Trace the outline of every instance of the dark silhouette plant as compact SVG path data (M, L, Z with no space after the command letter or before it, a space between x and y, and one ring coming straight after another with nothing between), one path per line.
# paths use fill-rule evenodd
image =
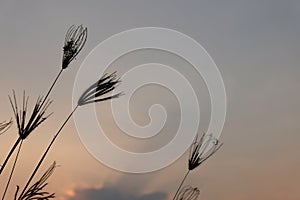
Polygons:
M65 41L63 49L62 68L62 70L67 68L72 60L74 60L80 51L81 51L85 44L87 40L87 28L85 28L81 25L77 27L74 25L72 25L68 30L65 39Z
M116 77L116 72L115 72L111 74L106 74L103 76L96 82L86 89L80 97L78 101L77 105L68 116L55 135L49 144L40 160L34 170L23 189L18 200L23 200L22 198L24 194L40 167L47 155L52 146L64 127L67 123L73 114L74 114L78 107L93 103L99 102L115 98L118 98L123 93L119 93L112 95L108 95L111 91L115 89L119 82L120 84L120 79Z
M8 121L9 122L5 121L0 122L0 135L7 131L11 126L12 124L12 120Z
M22 145L24 140L41 124L50 116L45 114L47 109L52 102L52 101L48 100L43 104L45 105L42 104L43 98L39 97L38 98L36 102L32 112L30 116L28 118L28 103L29 97L26 97L25 92L24 90L23 94L22 105L20 109L19 109L16 98L15 92L13 90L13 97L9 96L9 100L12 107L13 112L17 126L19 136L15 144L12 148L5 160L1 168L0 173L1 174L7 163L9 159L13 153L16 147L19 146L16 158L15 159L4 193L2 199L4 199L6 194L6 192L13 174L15 167L20 151Z
M12 155L17 151L8 179L2 198L4 200L20 154L23 141L29 137L40 125L46 121L51 114L45 114L52 101L48 98L63 71L68 68L70 64L82 50L87 40L87 29L81 25L77 26L73 25L68 30L66 34L63 49L61 68L52 83L49 89L44 97L38 97L31 112L29 112L28 105L29 97L25 95L25 90L20 104L18 104L15 92L8 98L12 108L15 122L18 132L18 138L12 147L0 168L0 175L1 175ZM120 80L115 72L109 74L105 74L99 78L96 82L86 89L79 98L76 105L66 119L62 124L46 148L26 183L24 185L23 189L18 185L15 193L14 200L49 200L55 198L55 193L50 193L45 191L46 186L48 185L47 181L54 171L57 166L55 161L37 181L33 185L32 183L36 175L46 158L53 145L65 126L78 108L93 103L102 102L120 97L124 93L111 94L114 89L120 84ZM222 145L218 140L211 135L203 134L199 140L197 135L194 141L191 145L189 151L189 155L187 171L178 188L172 200L196 200L200 194L200 189L189 186L182 187L190 172L197 168L217 151L219 150ZM4 121L0 123L0 135L9 129L13 123L11 119L9 122Z
M2 173L8 161L21 141L25 140L33 131L49 117L49 115L45 116L45 113L47 109L51 103L49 100L44 103L44 106L42 103L42 98L40 97L38 98L36 103L31 114L28 119L28 97L25 97L25 91L23 94L23 103L20 109L18 107L15 93L13 90L13 95L12 99L9 95L9 100L11 104L16 123L17 124L18 132L19 136L15 143L12 147L0 169L0 174Z
M198 188L194 188L190 186L186 186L184 187L179 191L177 196L176 199L177 200L194 200L198 199L198 198L200 194L200 190Z
M36 182L29 188L25 191L23 195L19 197L19 199L28 200L48 200L54 198L55 198L55 193L51 193L44 191L44 188L49 184L45 182L48 180L47 179L52 175L54 171L57 166L55 160L53 163L46 171L37 182ZM17 186L17 189L15 195L14 200L17 200L17 196L19 191L19 186Z
M214 138L210 133L209 135L203 134L198 141L198 135L196 136L194 141L191 145L189 150L188 169L177 190L173 198L173 200L177 199L178 194L190 172L198 167L205 161L215 153L223 144L219 142L217 138Z
M4 199L16 165L23 141L40 125L50 116L45 114L45 113L52 101L49 100L49 96L54 87L62 73L76 57L85 45L87 38L87 28L83 27L82 25L78 26L72 25L68 30L66 34L63 48L63 52L61 68L58 74L55 78L46 94L44 98L39 96L34 106L30 116L28 109L28 103L29 97L26 97L25 92L23 93L22 104L19 108L14 90L11 98L9 95L9 100L12 107L13 112L17 126L19 136L9 152L1 166L0 171L0 175L1 175L14 152L19 147L6 185L2 199ZM11 125L13 121L5 122L5 121L0 123L0 134L4 133ZM37 199L43 199L41 196ZM23 191L23 195L26 191ZM24 196L21 197L21 200Z
M35 118L44 117L39 115L40 109L47 108L49 103L49 99L48 98L50 94L62 73L64 69L68 67L72 60L74 60L84 46L86 42L87 38L87 28L83 27L82 25L78 26L72 25L68 30L66 34L63 49L62 65L60 70L58 74L51 85L44 98L39 97L34 108L33 112L27 125L25 125L25 120L27 113L27 108L28 96L25 100L25 93L23 96L23 110L18 111L18 107L16 102L15 93L13 91L13 100L9 97L17 123L19 133L19 137L15 143L12 147L0 169L0 175L1 175L7 163L11 156L14 152L21 141L25 139L31 132L45 120L37 119L42 121L38 124ZM48 105L45 108L44 104ZM0 128L0 133L2 133L1 130Z

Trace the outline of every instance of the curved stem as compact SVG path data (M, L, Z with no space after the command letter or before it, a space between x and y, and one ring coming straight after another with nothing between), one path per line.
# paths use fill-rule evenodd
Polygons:
M19 144L21 140L20 136L16 141L12 148L11 149L4 162L2 165L0 171L0 175L2 173L8 161L12 155L14 151Z
M29 179L26 184L19 197L19 200L25 192L35 175L40 167L42 163L46 157L50 149L54 143L56 139L59 135L62 130L67 123L78 107L78 104L69 115L60 128L53 138L49 145L48 146L46 150L38 163Z
M190 171L191 170L188 170L180 184L173 198L173 200L175 200L176 197L182 186Z
M14 161L10 174L9 178L7 182L6 187L3 194L2 199L3 200L4 200L5 197L9 186L11 180L15 169L16 165L19 155L22 145L23 141L22 139L20 145L19 143L19 147L17 153L17 154Z

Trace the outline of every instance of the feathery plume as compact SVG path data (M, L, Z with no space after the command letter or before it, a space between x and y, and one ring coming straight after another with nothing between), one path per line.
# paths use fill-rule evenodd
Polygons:
M199 141L197 135L196 137L190 148L188 164L188 169L191 170L195 169L196 168L202 163L214 154L223 144L218 141L218 139L214 138L211 134L206 137L205 136L207 135L203 134L200 139Z
M104 95L114 90L120 81L119 77L118 79L115 71L113 73L108 75L108 74L103 75L98 81L90 86L81 96L78 101L78 106L80 106L91 103L103 101L115 98L118 98L123 93L120 93L110 96L109 95L105 97Z
M46 116L45 117L45 113L47 109L52 102L53 101L47 100L43 105L43 99L42 97L38 97L38 98L31 114L31 115L28 120L26 120L28 112L28 103L29 97L25 97L25 90L23 94L23 100L22 107L23 108L19 109L17 104L15 92L13 90L13 97L12 99L9 95L9 100L11 104L15 118L17 124L19 136L22 140L26 139L36 128L48 118L51 114Z
M178 194L176 198L176 200L194 200L198 199L198 198L200 194L200 190L198 188L194 188L190 186L186 186L182 188Z
M0 169L0 173L1 175L6 165L15 150L21 141L25 140L36 128L48 118L51 114L46 116L45 117L45 113L47 109L52 102L53 101L47 100L43 100L43 98L42 97L38 97L37 101L30 116L28 120L27 121L28 107L28 103L29 97L25 97L25 92L24 90L23 97L22 105L21 109L19 109L16 98L15 91L13 91L13 97L9 96L9 100L11 104L12 108L15 118L18 130L19 137L18 138L8 154L2 165Z
M52 175L56 167L57 167L56 162L53 162L53 163L41 177L40 179L24 192L24 194L19 197L18 200L48 200L54 198L55 198L55 193L51 193L43 191L44 189L48 184L47 182L46 184L47 179ZM15 195L15 200L17 199L18 192L19 190L19 186L17 186L17 189Z
M0 135L7 131L11 126L12 124L12 120L8 121L9 122L6 121L0 122Z
M77 105L68 116L52 139L44 153L38 163L23 189L21 193L21 197L24 194L40 167L47 155L55 141L69 120L76 111L78 107L87 104L95 102L105 101L106 100L119 97L122 93L120 93L116 94L116 95L103 97L103 94L104 95L115 89L115 88L120 81L117 77L115 72L109 75L106 74L100 78L100 80L95 83L86 90L81 96L78 101Z
M63 50L62 67L62 69L66 69L71 62L71 61L75 59L78 54L82 49L86 42L87 38L87 28L84 28L82 25L78 26L72 25L68 30L66 34Z
M173 200L177 199L181 188L184 183L190 172L196 168L211 156L220 148L223 144L218 141L218 139L214 138L211 134L206 136L207 135L203 134L200 139L199 141L198 138L198 134L195 138L194 142L191 144L189 152L188 166L188 170L185 175L180 184L173 198Z

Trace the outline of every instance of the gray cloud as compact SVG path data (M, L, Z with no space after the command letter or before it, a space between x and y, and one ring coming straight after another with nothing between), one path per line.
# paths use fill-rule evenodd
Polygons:
M141 195L126 194L120 191L116 188L103 188L97 189L91 188L89 189L83 189L77 190L75 191L75 195L72 197L67 198L67 200L83 200L81 199L90 200L167 200L167 193L157 192L149 194Z

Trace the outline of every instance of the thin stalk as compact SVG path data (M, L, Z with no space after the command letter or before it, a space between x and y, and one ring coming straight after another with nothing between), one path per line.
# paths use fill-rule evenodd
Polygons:
M0 175L2 173L8 161L12 155L16 148L19 144L21 142L21 138L19 137L16 141L12 148L11 149L4 162L1 167L0 171Z
M17 153L17 154L14 161L10 174L9 179L8 179L6 187L3 195L2 200L4 200L5 197L8 189L9 187L10 182L12 178L16 165L19 155L22 145L23 141L22 139L20 145L19 143L19 147Z
M20 199L25 192L32 180L36 174L42 163L46 157L50 149L54 143L56 139L59 135L64 127L67 123L78 107L78 104L69 115L60 128L54 136L52 140L48 146L46 150L38 163L30 177L21 193L19 197Z
M173 200L175 200L176 197L181 188L187 177L190 171L191 170L188 170L180 184L173 198Z
M63 69L61 69L56 77L53 82L46 95L41 105L43 105L47 99L51 92L56 83L60 76L63 71Z
M0 176L3 171L5 167L11 156L22 139L20 138L22 137L19 137L10 151L4 162L1 167L0 172ZM47 93L41 105L42 107L44 103L45 103L53 88L60 76L63 71L63 69L61 69L58 74L54 80Z

